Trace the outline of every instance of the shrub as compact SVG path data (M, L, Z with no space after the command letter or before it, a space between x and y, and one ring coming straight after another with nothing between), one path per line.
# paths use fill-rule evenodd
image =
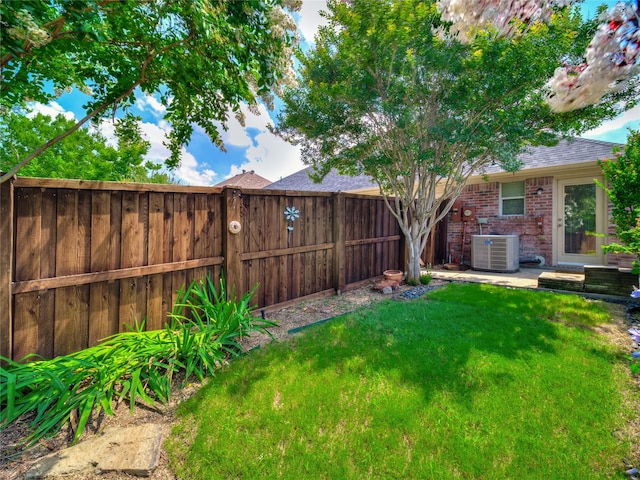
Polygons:
M164 330L142 331L144 324L135 326L134 330L113 335L98 345L72 354L51 359L19 363L0 357L8 365L0 368L0 430L25 414L33 414L31 422L32 432L25 441L25 445L31 445L43 437L55 434L75 412L78 420L73 443L79 438L91 414L95 410L111 415L113 399L126 399L132 412L137 401L152 406L157 402L164 404L170 399L172 377L177 371L184 370L186 379L194 375L201 380L225 362L241 353L240 339L254 331L266 332L276 323L252 317L249 302L256 288L247 293L237 303L232 291L228 299L223 277L218 292L209 276L205 280L193 283L185 290L181 290ZM22 360L30 360L36 357L32 355Z
M599 186L604 189L613 207L612 212L612 218L615 225L615 233L621 243L611 243L603 247L604 251L608 253L625 253L635 256L633 263L633 272L640 274L640 131L631 131L623 152L617 152L615 159L599 162L603 172L605 184L598 182Z

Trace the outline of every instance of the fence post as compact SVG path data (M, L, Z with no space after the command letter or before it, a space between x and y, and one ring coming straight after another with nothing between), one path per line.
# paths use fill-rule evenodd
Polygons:
M345 197L344 193L333 193L333 240L334 244L333 267L333 286L339 296L345 290L345 260L344 256L345 252Z
M13 267L14 245L13 239L14 211L14 177L5 182L0 184L0 355L7 358L12 358L13 354L12 347L13 332L12 309L12 298L11 285L13 277Z
M222 266L227 288L227 297L232 290L237 294L241 294L242 282L242 263L240 257L242 250L242 236L240 233L246 226L241 223L241 189L234 187L224 187L222 194L223 196L223 226L224 232L223 237L223 262Z

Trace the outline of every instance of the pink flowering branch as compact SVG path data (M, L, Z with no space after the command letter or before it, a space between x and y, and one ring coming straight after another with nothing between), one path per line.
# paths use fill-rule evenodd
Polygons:
M598 103L604 95L624 88L629 80L640 72L640 10L638 0L634 4L630 3L620 3L600 17L600 25L586 52L584 62L577 65L566 64L558 67L548 83L551 92L547 98L552 111L565 112ZM503 36L513 36L519 24L530 25L537 21L549 21L555 8L564 7L570 4L571 0L478 0L471 2L460 0L439 0L439 6L443 20L453 22L449 32L463 42L470 42L478 31L491 27Z

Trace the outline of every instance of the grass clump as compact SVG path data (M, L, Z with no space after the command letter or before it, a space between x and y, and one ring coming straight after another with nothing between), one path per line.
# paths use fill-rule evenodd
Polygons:
M630 445L614 435L633 414L633 406L620 406L629 377L622 365L622 355L595 333L593 327L609 320L604 305L576 297L479 285L450 285L413 302L389 301L309 330L285 343L273 344L222 369L216 380L178 408L178 422L166 444L176 477L193 479L224 478L514 478L524 474L528 478L612 478L620 471L622 458L629 455Z
M92 412L103 411L111 416L113 400L127 400L132 411L138 401L152 406L157 402L165 404L170 397L172 376L178 371L184 371L187 378L194 376L201 380L218 368L230 358L242 352L238 340L254 331L264 331L275 323L252 317L249 302L255 289L247 293L238 301L233 297L226 301L225 279L221 279L219 292L208 276L206 280L192 283L186 290L180 291L165 329L154 331L143 331L141 326L130 332L120 333L110 337L98 345L70 355L60 356L53 359L20 363L2 358L8 365L0 368L0 427L4 427L26 414L32 414L32 432L25 441L25 445L30 445L43 437L54 434L74 414L78 420L74 436L74 443L82 433Z
M432 280L433 278L431 274L429 273L422 273L419 278L420 284L424 285L428 285Z

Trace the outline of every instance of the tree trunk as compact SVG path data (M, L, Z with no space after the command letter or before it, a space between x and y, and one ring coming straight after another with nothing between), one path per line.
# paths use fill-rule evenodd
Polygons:
M407 236L408 253L409 257L408 262L408 268L407 281L413 280L418 281L420 277L421 271L420 263L421 253L421 239L418 234L417 238L410 238Z

